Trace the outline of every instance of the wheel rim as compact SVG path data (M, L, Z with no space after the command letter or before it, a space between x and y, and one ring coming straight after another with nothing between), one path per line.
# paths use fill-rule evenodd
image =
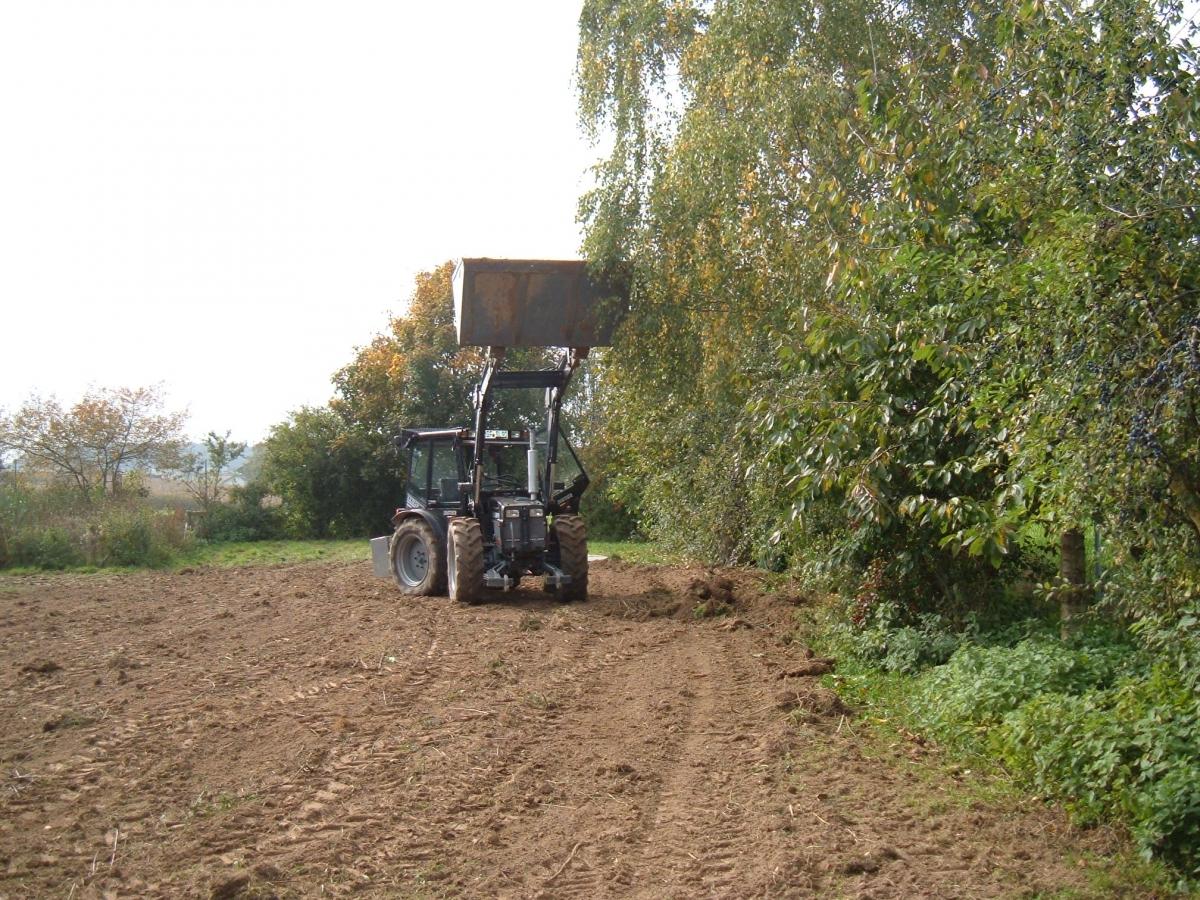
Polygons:
M425 580L429 565L428 552L425 542L415 535L405 535L401 539L396 549L395 558L395 570L400 579L407 585L415 587L421 584Z
M456 567L454 561L454 545L453 528L448 535L447 548L447 557L448 561L447 572L447 584L449 596L453 598L456 593Z

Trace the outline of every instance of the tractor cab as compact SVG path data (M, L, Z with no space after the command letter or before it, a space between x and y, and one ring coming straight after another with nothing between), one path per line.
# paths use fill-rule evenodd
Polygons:
M462 443L465 431L458 429L406 429L396 441L407 453L407 481L405 489L405 508L436 510L450 516L461 507L461 499L459 485L467 477L462 458Z
M590 480L565 435L558 434L564 453L560 451L553 472L553 490L547 491L548 470L540 464L548 458L546 430L490 430L485 430L485 448L481 455L482 469L481 495L494 498L502 496L521 497L541 503L549 514L575 514ZM473 487L469 475L475 455L475 433L467 429L406 428L395 441L407 454L405 508L439 511L445 516L465 515Z

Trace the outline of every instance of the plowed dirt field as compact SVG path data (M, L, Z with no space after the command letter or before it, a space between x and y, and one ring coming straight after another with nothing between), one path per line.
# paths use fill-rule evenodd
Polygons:
M593 563L590 602L561 607L536 588L509 592L475 608L400 596L390 582L373 579L367 562L100 576L5 577L0 580L0 898L113 897L284 898L354 894L364 897L658 898L959 897L1030 896L1085 883L1075 856L1100 837L1073 834L1058 814L1041 806L996 808L964 800L952 780L922 777L919 744L882 744L809 675L824 665L802 647L779 640L793 607L786 597L763 594L753 574L639 566L610 561ZM733 614L699 621L691 612L705 595L732 602Z

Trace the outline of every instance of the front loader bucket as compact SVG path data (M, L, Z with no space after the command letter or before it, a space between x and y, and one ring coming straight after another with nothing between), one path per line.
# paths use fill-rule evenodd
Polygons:
M627 307L627 292L614 285L595 282L588 274L585 261L478 259L463 259L459 261L453 276L456 325L460 346L535 347L583 348L609 345L614 330Z

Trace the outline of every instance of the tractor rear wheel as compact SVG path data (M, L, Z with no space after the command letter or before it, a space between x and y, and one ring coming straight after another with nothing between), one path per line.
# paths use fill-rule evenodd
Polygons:
M403 521L396 529L389 546L389 558L392 575L401 592L410 595L426 596L440 594L445 590L446 578L446 564L440 549L440 542L432 527L425 520L414 516Z
M449 597L453 600L477 605L482 599L484 586L484 557L482 533L479 520L471 518L455 518L450 521L447 546L448 580Z
M556 590L557 597L563 602L581 601L587 599L588 585L588 558L586 525L579 515L559 515L554 517L551 527L553 542L558 546L559 568L571 579L569 584Z

